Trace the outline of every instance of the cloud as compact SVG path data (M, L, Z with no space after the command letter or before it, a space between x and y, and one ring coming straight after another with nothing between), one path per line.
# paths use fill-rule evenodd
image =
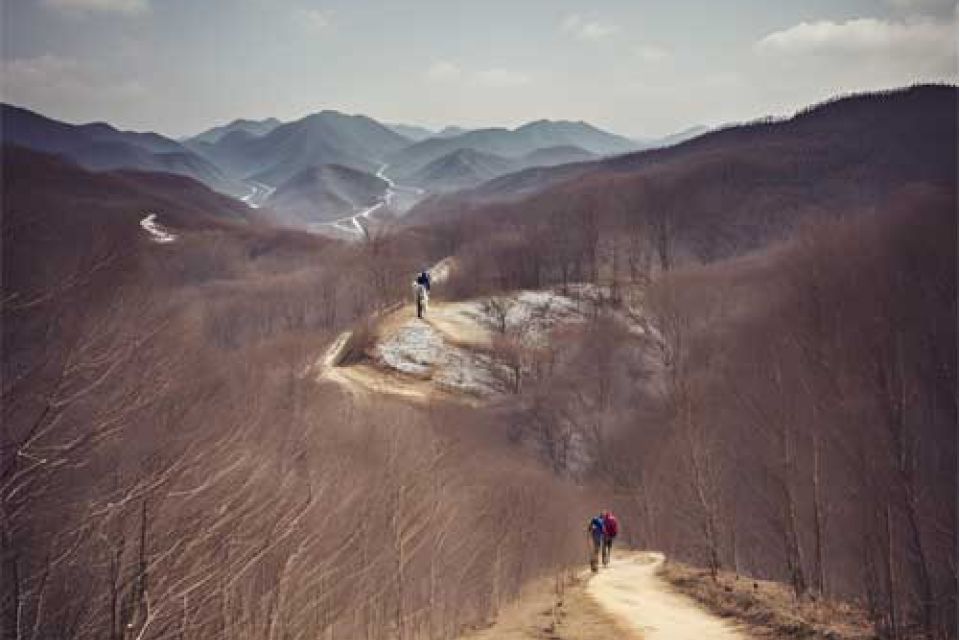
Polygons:
M462 73L460 68L457 64L447 61L434 61L428 68L424 74L426 78L431 81L446 82L458 79Z
M955 10L957 5L955 0L887 0L887 4L897 9L915 12L931 12L935 13L948 14Z
M909 55L914 56L954 56L957 48L957 34L956 25L927 18L904 21L889 21L872 18L861 18L840 22L824 21L800 23L784 30L773 32L759 40L754 47L757 52L793 55L822 54L881 54L897 56Z
M57 111L67 105L81 109L91 106L102 107L114 102L137 101L148 95L146 89L136 80L112 78L98 73L73 59L46 54L38 57L5 60L0 67L4 81L4 99L49 112Z
M492 88L515 87L527 84L530 80L528 76L522 73L500 68L493 68L481 71L476 74L476 81L483 86Z
M566 17L561 24L561 31L581 40L587 40L594 41L603 39L619 31L619 27L602 23L602 22L585 19L578 14L571 14Z
M516 87L530 83L530 77L524 73L503 68L490 68L477 71L462 68L456 63L445 60L439 60L432 63L423 74L426 80L433 83L457 83L467 86L477 86L485 88L493 88Z
M148 0L42 0L42 5L56 10L69 13L89 13L93 12L108 13L117 13L130 15L144 13L149 10Z
M327 30L331 24L331 18L328 12L317 9L303 9L300 15L304 28L311 33L318 34Z
M646 62L659 62L668 58L671 57L671 52L665 48L655 45L642 45L634 48L634 52L639 58Z

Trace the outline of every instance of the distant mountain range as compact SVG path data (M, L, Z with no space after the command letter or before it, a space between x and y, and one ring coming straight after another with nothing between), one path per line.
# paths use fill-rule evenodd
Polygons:
M402 124L386 124L388 128L414 142L417 142L437 135L437 132L422 126Z
M121 131L105 123L74 125L51 119L23 108L0 103L0 134L4 143L14 144L35 150L65 156L85 168L98 171L125 169L178 174L193 178L222 193L239 197L247 191L241 184L230 178L214 164L178 142L155 133Z
M444 137L433 137L408 146L388 155L386 159L389 164L388 174L401 181L415 177L430 164L459 149L468 149L486 154L514 160L544 148L557 147L573 147L598 156L613 155L636 150L639 146L629 139L603 131L583 122L539 120L514 129L498 128L479 129Z
M105 123L75 125L57 121L16 106L2 105L3 141L40 151L62 155L88 169L98 171L125 169L176 174L193 178L220 192L238 198L277 189L266 205L282 221L307 223L345 216L353 209L366 206L382 196L387 184L373 173L384 172L397 182L436 194L471 188L515 172L572 163L586 163L652 146L668 144L703 132L698 127L664 139L636 141L608 132L584 122L539 120L514 128L467 129L450 125L439 131L408 124L385 125L368 117L325 110L285 124L274 117L261 120L238 119L177 142L160 134L122 131Z
M537 149L518 158L509 158L468 148L459 148L431 162L415 172L404 177L404 181L433 192L447 192L473 187L503 175L519 171L531 167L546 167L569 163L595 160L598 156L578 147L572 146L555 146Z
M216 126L205 131L195 136L185 139L185 141L197 142L216 143L225 136L235 131L242 131L255 136L261 136L267 134L278 126L282 124L278 119L272 117L267 119L259 120L237 119L225 125Z
M234 178L255 180L274 187L278 186L309 168L327 164L333 164L373 173L382 163L384 156L409 145L410 140L370 118L360 115L348 115L328 110L307 116L299 120L277 126L264 135L257 136L245 130L235 129L213 143L192 139L186 143L192 149L214 163Z
M954 86L922 85L885 93L856 95L806 109L790 119L760 121L713 131L672 146L550 168L538 167L504 175L471 189L427 199L405 216L409 224L429 220L432 224L466 215L492 220L528 219L585 210L614 219L624 211L652 226L669 215L673 258L707 262L747 252L789 235L796 227L810 221L869 214L882 208L900 191L930 187L955 192L958 92Z
M471 187L513 170L515 165L512 161L503 157L469 148L459 148L443 156L434 160L415 172L404 177L404 181L434 191L450 191Z
M671 146L706 133L711 129L702 125L696 125L666 136L658 138L641 138L636 140L643 149L666 147Z
M436 134L436 137L440 137L445 138L457 136L467 133L472 130L463 127L455 126L450 125L445 127Z

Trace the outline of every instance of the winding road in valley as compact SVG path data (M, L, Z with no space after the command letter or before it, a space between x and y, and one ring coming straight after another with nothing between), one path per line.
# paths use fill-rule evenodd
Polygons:
M367 220L378 210L385 206L389 206L397 192L407 192L418 196L424 193L423 189L416 187L400 185L396 184L394 180L384 174L389 165L385 163L380 166L375 175L387 183L387 188L384 194L377 203L345 217L330 222L320 223L316 226L321 227L328 226L350 234L362 237L365 233L365 228L360 220Z
M240 199L251 208L259 208L277 188L271 187L260 182L247 179L246 184L250 187L251 192Z
M399 185L384 173L389 165L385 163L380 166L375 175L387 183L387 189L377 202L370 206L360 209L349 215L332 221L316 223L309 225L310 230L319 232L328 229L334 229L358 237L363 237L366 233L364 224L360 221L367 220L377 211L386 206L390 206L396 195L401 192L408 193L416 197L424 194L425 190L418 187ZM245 184L250 188L251 192L240 199L251 208L260 208L277 188L252 180L246 180Z

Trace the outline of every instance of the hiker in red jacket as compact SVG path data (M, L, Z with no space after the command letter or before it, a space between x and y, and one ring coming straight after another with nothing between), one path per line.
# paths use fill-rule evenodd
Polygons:
M602 513L603 525L603 537L602 560L603 565L606 566L610 563L610 555L613 542L617 535L619 530L618 521L612 512L607 510Z

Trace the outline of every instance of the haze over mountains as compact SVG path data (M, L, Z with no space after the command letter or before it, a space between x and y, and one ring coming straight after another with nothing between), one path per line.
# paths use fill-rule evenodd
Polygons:
M404 124L384 125L371 118L325 110L285 124L274 118L258 120L238 119L178 142L157 134L119 131L105 123L75 125L59 122L19 107L3 105L4 142L64 155L92 170L134 169L187 175L220 192L271 208L270 216L276 221L294 225L339 218L369 203L372 185L379 185L377 173L406 185L405 198L394 201L394 208L410 206L417 196L472 188L494 178L533 167L545 167L597 159L659 144L655 139L638 142L598 129L584 122L537 120L513 129L495 128L469 130L450 125L439 131ZM670 141L701 133L698 127L663 140ZM282 193L265 203L267 193L282 186ZM357 200L344 194L366 194Z
M382 178L351 168L335 164L323 164L305 169L281 184L266 201L264 206L269 216L272 209L282 216L276 221L288 224L294 222L307 225L322 222L329 222L348 215L352 212L374 205L383 197L389 184Z
M184 139L193 143L209 143L214 144L226 135L235 131L242 131L257 136L262 136L271 131L282 123L277 119L272 117L260 120L237 119L225 125L216 126L206 130L201 133L191 137Z
M941 157L917 160L935 146L932 140L947 124L942 112L929 112L947 101L932 97L948 90L930 86L889 98L870 110L872 121L847 116L870 98L854 98L827 105L788 121L740 126L710 133L697 126L668 139L686 141L668 148L636 151L642 144L580 122L539 120L513 129L493 128L466 131L450 127L435 135L427 129L406 128L412 136L430 136L416 142L398 132L404 125L385 126L368 117L325 110L293 122L237 120L179 143L154 133L123 132L103 123L71 126L8 104L2 108L4 142L62 155L91 170L131 169L186 175L234 198L255 192L266 216L275 222L300 227L341 219L385 201L392 181L425 191L411 219L435 219L449 209L454 215L536 194L537 202L578 198L602 182L614 184L613 191L672 199L679 189L705 194L681 216L711 221L712 229L697 240L696 255L724 254L725 245L751 241L752 225L732 224L725 217L781 199L776 215L787 216L798 207L821 212L850 205L844 180L826 182L837 194L822 186L816 191L817 204L805 196L804 186L835 170L836 162L855 162L870 148L880 149L902 135L899 153L883 152L887 164L872 164L870 170L899 175L895 165L910 163L911 171L947 166ZM748 205L752 191L726 187L740 175L761 176L769 174L781 177L763 187L761 200ZM870 180L857 194L862 207L867 195L888 191L891 184L881 173L873 178L851 168L847 179ZM906 100L903 119L884 114ZM811 154L808 147L815 142L832 151ZM781 225L768 217L766 227L774 230ZM878 117L886 122L882 128L872 126ZM795 175L789 183L781 183L782 175Z
M273 186L278 186L305 169L323 164L336 164L371 173L376 171L385 155L410 144L409 140L368 117L347 115L334 111L324 111L278 126L261 137L245 131L233 131L211 145L202 144L192 147L233 175L246 179L252 179Z
M522 214L525 219L560 217L589 208L602 215L629 216L647 209L652 227L669 223L670 242L660 247L660 261L690 260L709 261L760 247L813 219L866 214L885 204L894 192L915 183L945 185L956 179L957 161L951 140L957 135L957 90L947 86L923 86L884 94L864 94L816 105L784 121L764 121L711 132L672 147L637 152L591 162L519 171L455 194L427 199L408 213L407 221L435 221L449 217L512 218Z
M554 165L593 160L599 156L579 147L569 145L539 148L518 157L506 157L477 150L471 147L461 147L429 162L415 171L399 176L403 181L437 193L470 188L503 175L532 167L549 167Z
M158 134L120 131L105 123L74 125L63 123L15 106L3 104L0 108L0 130L3 142L15 144L39 151L64 155L84 167L94 170L132 169L180 174L193 178L220 192L238 196L247 191L242 185L229 177L218 167L180 143Z

